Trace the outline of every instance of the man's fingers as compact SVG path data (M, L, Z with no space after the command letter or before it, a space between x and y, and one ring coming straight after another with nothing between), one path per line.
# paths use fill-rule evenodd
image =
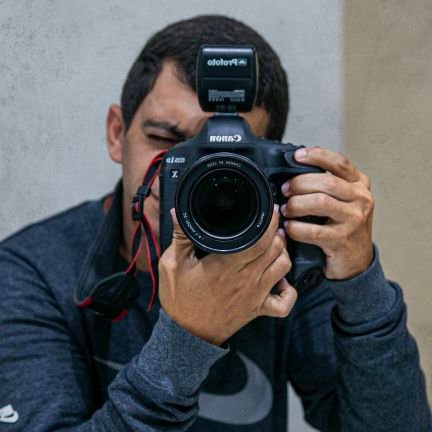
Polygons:
M314 147L312 148L304 148L300 149L295 152L295 159L300 163L319 167L349 182L355 182L360 180L360 173L352 163L344 156L336 152L322 148Z
M347 181L329 173L324 173L320 174L314 173L310 174L303 174L294 177L287 182L289 186L283 188L284 194L287 198L297 195L304 195L322 192L338 200L346 202L351 202L355 200L358 194L357 189L352 187L354 186Z
M352 213L352 209L348 203L342 202L324 193L313 193L315 194L301 195L296 195L288 199L286 206L282 208L284 216L288 218L296 218L306 216L315 216L328 217L335 221L340 222L349 218Z
M266 316L283 318L288 316L294 305L297 299L297 291L289 284L285 278L283 278L277 283L277 287L280 293L276 294L269 293L264 302L261 309L260 314Z
M272 288L282 278L291 270L292 264L288 253L284 247L278 257L271 262L262 274L259 282L261 294L265 296Z
M277 233L277 235L282 239L285 249L287 245L287 243L286 234L284 229L282 228L278 228Z
M328 225L321 225L295 220L284 221L284 226L287 234L291 239L300 242L316 245L326 250L333 245L338 234L336 227L332 227Z
M174 207L170 211L172 219L173 225L173 230L172 245L177 253L184 255L193 255L195 250L194 246L190 239L185 235L178 222Z
M271 243L263 254L247 264L244 268L244 270L262 277L262 275L266 270L270 266L274 263L281 254L286 244L286 236L285 232L281 228L282 234L278 228L277 232L274 236Z

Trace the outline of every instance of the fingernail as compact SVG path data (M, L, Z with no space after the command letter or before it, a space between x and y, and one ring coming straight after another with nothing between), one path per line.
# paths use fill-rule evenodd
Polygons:
M274 212L275 210L278 214L280 206L278 204L274 204Z
M282 194L285 196L287 196L290 186L290 182L288 181L284 183L281 188Z
M289 222L288 221L284 221L283 226L284 224L285 230L288 226Z
M304 159L307 157L307 150L303 148L301 148L295 152L295 157L297 160Z
M286 208L286 204L284 204L283 206L282 204L281 210L281 214L283 214L284 216Z
M284 235L285 237L285 231L281 228L280 227L277 231L278 234L283 237Z

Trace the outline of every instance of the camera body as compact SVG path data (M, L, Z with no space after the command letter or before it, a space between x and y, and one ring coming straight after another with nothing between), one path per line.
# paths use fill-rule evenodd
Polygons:
M252 110L256 95L257 67L256 53L253 47L233 47L203 46L198 56L197 91L202 109L216 113L210 117L196 136L171 148L163 158L160 173L160 243L162 252L171 244L173 229L169 210L174 207L180 226L196 247L197 255L202 256L208 253L235 253L250 247L258 241L267 229L272 218L274 202L281 205L287 202L281 191L282 184L289 179L300 174L324 172L319 168L300 164L294 160L294 152L300 147L255 136L246 121L236 112ZM293 266L286 278L300 292L316 286L322 281L325 259L322 250L316 246L297 242L288 238L287 247ZM301 219L313 223L324 223L322 218L310 216ZM284 221L280 215L280 227Z

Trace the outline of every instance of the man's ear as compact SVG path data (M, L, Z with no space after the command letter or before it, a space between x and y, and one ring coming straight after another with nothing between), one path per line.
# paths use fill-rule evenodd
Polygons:
M121 107L116 104L114 104L109 107L107 114L106 121L106 139L109 155L112 160L117 163L122 163L122 153L124 141L125 129Z

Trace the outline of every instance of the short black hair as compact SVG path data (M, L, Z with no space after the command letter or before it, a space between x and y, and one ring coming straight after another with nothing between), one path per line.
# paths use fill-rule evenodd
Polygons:
M144 99L151 90L164 62L169 60L174 62L180 79L196 91L196 61L199 48L202 44L251 44L256 47L259 61L259 84L256 105L264 108L270 114L270 121L266 135L267 138L281 140L286 126L289 107L289 97L288 82L286 74L277 55L267 41L254 30L240 21L220 15L201 15L171 24L154 34L148 41L131 67L123 87L121 98L121 104L126 130L128 129L137 110Z

